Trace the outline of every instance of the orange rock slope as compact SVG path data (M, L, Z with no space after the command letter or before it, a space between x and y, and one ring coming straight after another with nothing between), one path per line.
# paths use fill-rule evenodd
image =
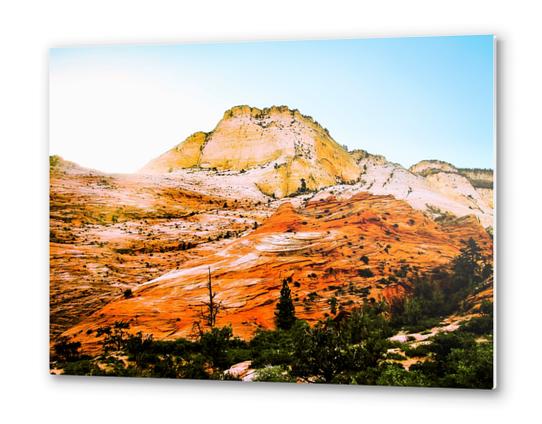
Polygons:
M118 321L130 321L131 330L153 335L155 339L171 339L190 336L207 299L207 277L210 268L216 299L222 305L216 322L220 326L231 324L235 335L248 339L258 328L273 328L275 306L278 299L282 279L291 277L290 286L298 318L313 322L331 313L330 299L336 297L338 310L352 308L366 300L401 296L407 286L407 277L447 263L458 254L462 241L472 236L489 255L493 243L475 217L468 217L446 224L437 223L404 202L389 196L378 196L360 193L347 200L329 199L309 202L296 209L287 201L256 230L225 245L223 249L186 263L182 267L141 285L134 290L132 299L117 298L65 333L81 341L86 350L96 346L95 329Z
M53 339L122 294L124 290L131 289L201 255L200 249L215 251L232 238L247 231L271 214L273 209L248 199L232 200L212 193L198 192L191 188L198 186L167 177L159 178L131 175L108 175L81 168L57 158L51 173L50 188L50 331Z

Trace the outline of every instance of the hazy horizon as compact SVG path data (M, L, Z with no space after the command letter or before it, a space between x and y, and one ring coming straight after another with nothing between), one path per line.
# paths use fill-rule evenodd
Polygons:
M244 43L149 46L110 46L52 49L50 53L50 152L86 167L108 172L134 172L146 163L174 146L196 131L212 131L227 109L240 104L261 108L283 104L311 116L329 130L334 139L351 150L363 149L408 167L423 159L445 160L458 167L494 168L493 123L493 35L480 36L434 37L314 41L251 42Z

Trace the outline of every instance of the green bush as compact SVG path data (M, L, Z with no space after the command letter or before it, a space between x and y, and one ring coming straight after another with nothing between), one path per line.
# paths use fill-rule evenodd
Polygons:
M80 358L80 354L79 350L81 346L81 342L74 342L68 337L62 336L64 337L59 337L53 348L54 350L54 359L63 362L69 362L76 361Z
M296 380L291 377L288 371L285 367L278 365L280 366L271 366L256 370L254 381L263 382L293 382Z
M375 384L390 386L404 386L427 387L431 385L430 382L424 374L418 371L407 371L399 364L387 364L380 370L380 374Z
M229 326L225 327L219 328L214 328L210 331L205 333L200 337L199 344L201 347L201 352L209 361L212 367L221 370L229 368L233 364L230 357L228 357L228 347L230 346L232 339L232 328Z
M281 330L271 331L259 330L248 344L251 350L252 366L256 368L260 368L273 365L286 365L290 363L292 359L293 349L293 345L292 332ZM294 323L294 327L306 325L301 321Z
M330 320L319 322L312 328L307 325L296 327L293 332L294 352L292 359L292 375L306 379L311 378L319 382L327 382L343 383L352 381L352 374L358 373L377 366L379 361L383 359L391 343L386 339L392 334L383 310L380 306L372 307L366 305L362 308L353 311L349 317L337 322Z
M483 316L473 318L461 326L461 330L472 333L478 335L492 334L493 330L493 317L488 315L481 315Z
M87 360L82 360L74 362L66 363L63 368L63 374L68 375L88 376L93 375L102 375L103 373L93 362L92 360L86 359Z
M493 347L492 343L479 343L467 349L453 349L447 357L447 363L446 372L441 381L443 386L449 387L476 388L491 389L493 386Z
M428 355L431 351L431 349L429 345L425 344L421 344L415 347L412 347L408 345L403 346L403 350L407 356L412 358L417 357L424 357Z

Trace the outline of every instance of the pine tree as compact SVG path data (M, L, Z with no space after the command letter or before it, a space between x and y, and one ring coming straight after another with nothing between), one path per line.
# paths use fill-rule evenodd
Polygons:
M483 257L480 248L474 239L470 238L464 243L464 247L460 251L460 255L456 257L453 263L453 267L456 278L460 283L467 287L472 286L475 282L479 282L481 279L482 263Z
M288 284L288 280L284 278L282 287L280 293L280 298L277 304L275 314L275 322L277 328L285 330L289 330L292 326L296 320L295 313L295 308L291 298L291 293Z
M307 187L306 182L304 178L301 178L300 183L300 187L298 191L301 193L303 193L307 192Z

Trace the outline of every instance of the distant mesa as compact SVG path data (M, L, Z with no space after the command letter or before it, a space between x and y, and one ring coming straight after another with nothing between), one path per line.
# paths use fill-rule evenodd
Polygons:
M410 171L414 173L419 175L426 176L433 173L444 172L454 173L458 173L458 169L453 165L447 162L439 160L422 160L409 168Z
M280 198L304 191L313 191L340 183L350 183L358 181L360 177L360 170L355 158L351 155L331 137L328 131L312 118L285 106L277 106L261 109L248 106L236 106L226 111L214 130L208 133L200 132L195 133L175 147L148 163L140 172L161 174L188 168L238 172L253 171L250 177L263 194Z
M51 175L66 174L86 174L93 175L102 174L101 172L96 170L83 167L74 162L63 159L60 155L49 155L49 169Z
M423 160L409 168L410 171L418 175L426 177L436 174L441 173L456 174L465 177L472 184L474 188L487 189L493 189L493 169L473 168L457 168L453 165L447 162L439 160Z

